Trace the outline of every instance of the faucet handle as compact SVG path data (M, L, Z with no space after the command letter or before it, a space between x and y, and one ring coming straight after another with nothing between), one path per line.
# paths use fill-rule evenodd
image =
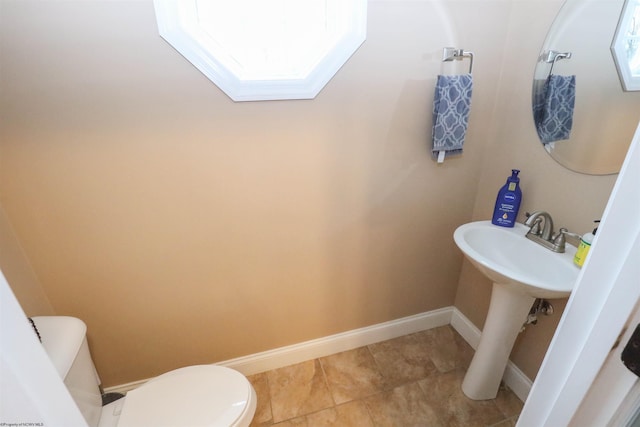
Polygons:
M526 212L525 214L527 218L523 224L530 227L528 234L541 235L542 231L540 226L542 222L542 218L539 216L537 211L533 213Z
M554 237L553 240L553 244L559 247L564 247L566 241L565 236L568 232L569 231L565 228L560 228L558 232Z
M540 229L540 225L542 221L540 218L537 218L534 222L529 231L530 234L539 235L542 233Z
M566 245L566 238L567 236L574 239L580 240L581 236L575 233L569 232L566 228L562 227L554 237L553 243L558 249L559 247L559 252L564 252Z
M580 235L572 232L570 232L565 228L561 228L558 233L559 234L555 236L555 239L558 239L562 234L562 237L567 237L572 238L579 242L581 238L581 236Z

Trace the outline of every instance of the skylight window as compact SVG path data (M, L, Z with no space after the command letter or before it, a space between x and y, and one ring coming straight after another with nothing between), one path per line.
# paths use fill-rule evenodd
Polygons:
M235 101L279 99L313 99L364 41L366 36L366 0L154 0L160 35Z
M611 49L622 84L625 91L636 91L640 89L640 0L627 0L624 5Z

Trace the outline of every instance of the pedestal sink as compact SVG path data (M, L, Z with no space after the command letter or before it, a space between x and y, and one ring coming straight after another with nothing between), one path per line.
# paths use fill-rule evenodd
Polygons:
M574 287L579 270L573 263L576 248L567 244L565 253L556 253L526 238L528 227L518 223L512 229L493 225L490 221L480 221L461 225L454 233L454 239L457 245L474 266L493 282L493 286L490 305L478 348L463 381L462 390L470 399L479 400L495 398L514 343L536 298L559 298L568 296Z

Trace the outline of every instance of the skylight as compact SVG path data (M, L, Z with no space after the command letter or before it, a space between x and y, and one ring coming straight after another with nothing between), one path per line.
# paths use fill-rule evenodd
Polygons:
M154 0L160 35L230 97L236 101L280 99L313 99L364 41L366 36L366 0Z
M627 0L623 8L611 49L624 90L629 91L640 90L640 0Z

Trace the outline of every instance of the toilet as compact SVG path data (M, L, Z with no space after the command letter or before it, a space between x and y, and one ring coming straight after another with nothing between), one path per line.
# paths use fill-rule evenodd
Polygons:
M90 427L173 427L177 426L228 427L249 427L255 412L257 401L255 392L249 381L240 373L229 368L213 365L199 365L180 368L163 374L130 391L122 398L103 406L99 378L90 354L86 338L86 324L78 318L62 316L41 316L31 318L41 338L42 344Z

